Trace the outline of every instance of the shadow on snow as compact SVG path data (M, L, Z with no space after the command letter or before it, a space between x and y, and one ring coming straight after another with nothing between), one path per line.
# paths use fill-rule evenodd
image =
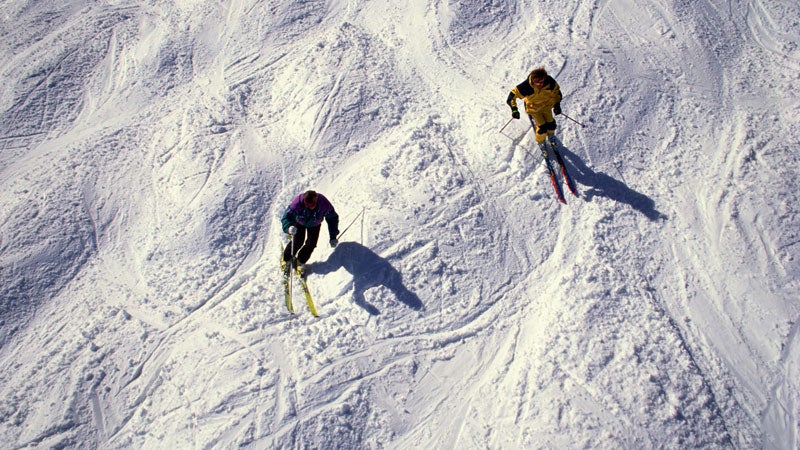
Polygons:
M322 275L333 272L343 267L353 276L354 299L355 303L374 316L380 314L377 308L366 301L365 290L379 286L384 286L394 293L397 299L414 310L420 310L424 307L418 296L406 288L402 281L402 275L387 261L363 245L353 242L341 242L325 262L314 262L310 267L313 274Z
M666 220L668 217L656 209L654 200L647 196L630 188L624 183L602 172L596 172L591 169L575 154L566 148L559 140L558 149L567 164L567 169L574 181L590 189L581 189L581 193L586 201L591 201L594 196L605 197L618 202L627 204L643 214L652 221Z

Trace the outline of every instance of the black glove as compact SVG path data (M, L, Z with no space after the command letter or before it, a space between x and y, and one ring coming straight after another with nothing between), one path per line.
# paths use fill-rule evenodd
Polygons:
M563 113L562 112L560 103L556 103L553 108L553 112L555 115L559 115Z
M517 108L512 108L512 118L514 119L518 119L520 118L520 114Z

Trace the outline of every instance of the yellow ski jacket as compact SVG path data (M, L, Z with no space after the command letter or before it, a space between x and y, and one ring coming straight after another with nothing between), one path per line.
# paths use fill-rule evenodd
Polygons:
M562 96L559 85L549 74L545 79L543 87L537 90L534 85L530 76L527 80L513 88L510 93L507 100L508 105L513 109L516 105L517 99L524 99L526 113L530 115L541 112L549 111L557 104L561 102Z

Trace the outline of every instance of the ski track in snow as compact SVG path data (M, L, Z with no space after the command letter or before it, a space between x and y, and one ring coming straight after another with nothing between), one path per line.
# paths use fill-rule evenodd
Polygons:
M800 7L787 0L675 2L410 2L156 2L111 4L2 2L0 161L4 196L0 196L0 440L18 448L72 447L135 448L797 448L800 423L797 232L800 59ZM310 286L322 316L314 319L298 297L292 317L285 310L277 269L281 213L293 196L311 187L331 198L348 230L337 249L327 248L325 228L311 263ZM565 94L564 111L587 127L559 118L558 140L581 195L557 204L526 120L508 122L507 91L541 63L557 78Z

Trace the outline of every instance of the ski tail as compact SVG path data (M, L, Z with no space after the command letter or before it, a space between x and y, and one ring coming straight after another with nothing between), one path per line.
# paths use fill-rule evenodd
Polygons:
M289 313L294 314L294 309L292 299L292 290L293 285L290 270L285 270L287 269L286 264L283 259L283 255L281 255L281 261L280 265L282 280L284 291L285 302L287 309Z
M557 200L564 205L566 202L565 197L564 199L563 191L557 179L556 174L551 162L546 148L544 143L539 144L541 153L545 162L551 182L557 196Z
M294 314L294 310L292 300L292 287L291 278L284 276L283 285L284 283L284 293L286 306L289 313Z
M572 179L568 174L565 166L563 164L559 167L561 167L561 172L571 193L575 196L578 197L579 195L576 187Z
M570 192L575 196L579 196L576 185L568 173L565 163L562 156L558 150L556 141L554 137L550 136L548 139L551 148L558 164L560 168L560 171Z
M567 204L560 184L558 183L555 172L551 165L549 160L546 160L548 168L550 179L556 194L558 201L563 204Z
M319 314L313 301L306 279L305 274L301 274L299 268L296 272L300 281L300 285L304 295L308 307L313 316L319 317Z

